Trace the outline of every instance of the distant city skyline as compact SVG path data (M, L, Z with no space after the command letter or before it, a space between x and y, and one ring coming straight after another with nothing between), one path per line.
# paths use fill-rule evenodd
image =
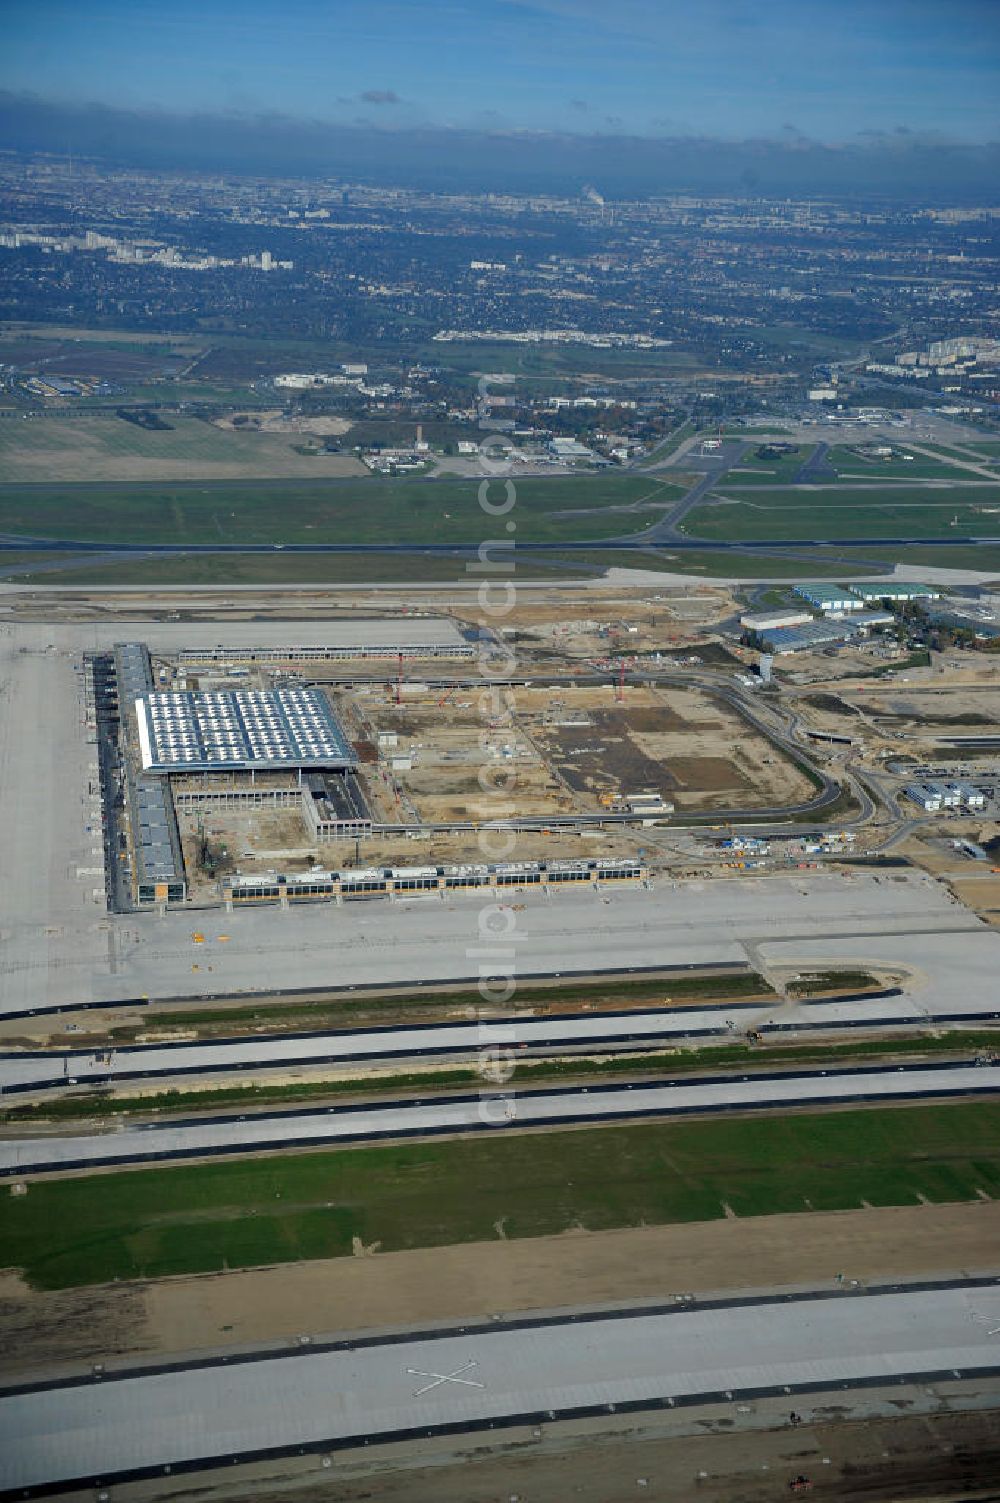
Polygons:
M2 88L63 103L105 105L120 109L278 116L379 129L434 129L777 141L794 149L799 143L922 139L986 144L1000 138L1000 4L989 0L842 0L836 8L815 0L704 0L696 6L668 0L450 0L426 5L400 0L289 0L279 9L260 0L177 0L168 8L143 0L102 0L85 7L73 0L8 0L4 8L5 59L0 68Z

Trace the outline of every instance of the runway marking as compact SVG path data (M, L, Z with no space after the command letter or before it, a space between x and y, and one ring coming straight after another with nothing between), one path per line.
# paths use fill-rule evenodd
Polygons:
M446 1383L451 1383L484 1389L486 1385L479 1381L461 1377L460 1374L478 1366L476 1360L470 1360L450 1373L444 1374L409 1368L405 1370L407 1374L429 1378L433 1380L422 1387L414 1391L413 1397L420 1397L433 1389Z
M996 1316L990 1316L974 1310L971 1314L971 1318L974 1322L990 1326L990 1321L996 1319ZM986 1333L988 1337L992 1337L1000 1335L1000 1324L988 1329Z

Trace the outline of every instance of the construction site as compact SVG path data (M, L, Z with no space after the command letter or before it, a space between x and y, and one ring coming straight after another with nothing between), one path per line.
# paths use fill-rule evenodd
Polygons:
M103 853L94 848L80 868L99 877L91 857L103 854L107 904L112 912L281 898L323 899L535 881L619 880L623 871L695 878L838 860L909 860L946 879L989 923L998 921L995 873L998 800L996 669L987 656L953 653L933 666L879 664L863 654L801 654L763 675L758 653L733 640L736 603L728 590L521 595L501 625L484 625L472 599L443 592L434 614L388 596L375 616L363 591L319 610L311 595L265 609L250 594L211 601L179 595L147 601L93 598L89 609L112 618L90 627L38 627L52 643L69 630L103 640L103 650L79 654L91 793L102 797ZM26 593L15 614L32 617L36 601Z
M500 633L483 639L461 618L397 617L329 623L316 645L286 628L279 643L268 629L218 627L219 642L194 631L169 650L136 639L87 658L87 679L97 734L111 908L222 901L252 889L256 897L292 880L299 896L334 896L330 873L352 871L450 871L503 867L517 834L517 861L582 871L604 861L612 871L642 867L648 830L667 821L768 811L808 803L816 784L716 672L699 682L703 659L688 655L692 672L661 684L651 670L660 661L674 613L650 600L638 621L523 622L531 667L502 678L470 661L477 650L495 664L509 653ZM695 598L699 616L718 612L718 603ZM626 654L624 638L639 638Z
M483 690L464 682L442 689L422 681L393 679L320 689L344 735L348 755L324 767L230 768L180 773L169 778L190 894L205 897L217 892L223 876L301 875L333 866L394 866L433 862L461 865L482 860L484 830L516 829L519 858L638 857L645 828L676 813L775 807L808 798L812 787L800 769L730 707L698 689L604 684L518 686L496 690L498 713L482 717ZM267 694L275 675L262 666L253 675L256 693ZM502 854L502 839L494 830L492 844Z

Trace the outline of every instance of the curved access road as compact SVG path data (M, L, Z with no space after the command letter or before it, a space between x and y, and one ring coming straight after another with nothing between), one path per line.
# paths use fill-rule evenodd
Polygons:
M721 1003L708 1006L578 1013L469 1023L384 1026L362 1031L333 1030L192 1042L134 1045L105 1050L25 1050L0 1054L0 1095L66 1090L76 1087L108 1087L131 1081L250 1074L256 1079L271 1073L397 1061L411 1064L444 1058L469 1062L488 1050L529 1058L558 1053L635 1052L682 1040L738 1037L753 1029L769 1035L989 1023L1000 1020L1000 999L979 993L940 1011L929 1011L898 987L825 1001L758 1001Z
M643 1411L820 1393L848 1389L985 1378L1000 1370L995 1328L1000 1322L1000 1290L995 1279L978 1278L726 1299L545 1316L315 1344L279 1353L272 1350L192 1363L163 1365L8 1390L0 1395L0 1498L26 1498L257 1461L423 1437Z
M49 1135L0 1138L0 1177L157 1162L446 1134L462 1135L505 1127L535 1129L690 1114L705 1114L1000 1094L1000 1065L946 1064L823 1070L731 1076L682 1077L664 1082L515 1091L486 1086L476 1094L335 1107L199 1117L130 1125L120 1122L117 1130L75 1136Z

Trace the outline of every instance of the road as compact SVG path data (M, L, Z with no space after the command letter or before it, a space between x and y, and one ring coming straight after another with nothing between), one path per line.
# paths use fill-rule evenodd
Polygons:
M734 1402L873 1387L985 1377L1000 1368L1000 1291L995 1280L982 1278L703 1301L496 1322L250 1353L234 1359L106 1372L103 1377L26 1387L0 1395L0 1496L7 1499L217 1466L436 1434L467 1432L685 1405Z
M830 1106L836 1104L957 1098L1000 1093L1000 1066L944 1063L930 1065L880 1066L714 1077L682 1077L664 1082L514 1091L486 1085L479 1093L426 1100L402 1100L350 1106L200 1117L132 1125L120 1120L114 1130L74 1136L3 1137L0 1141L0 1177L335 1145L514 1128L534 1129L681 1115Z

